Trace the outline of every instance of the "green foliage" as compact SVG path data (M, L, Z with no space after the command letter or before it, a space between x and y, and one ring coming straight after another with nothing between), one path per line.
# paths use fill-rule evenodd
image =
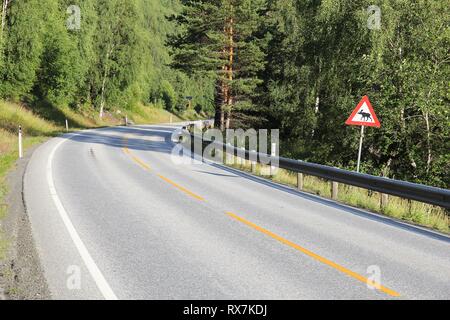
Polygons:
M382 124L381 129L366 129L363 153L363 172L381 175L444 187L448 187L449 151L448 91L449 63L448 47L450 38L448 25L449 7L438 1L380 1L376 4L381 8L381 30L372 30L367 27L369 1L306 1L280 0L271 2L270 14L275 17L270 48L266 82L267 90L267 108L262 107L261 112L270 122L272 126L280 128L284 146L282 152L287 156L354 169L358 146L359 128L345 126L344 122L363 95L368 95Z
M162 98L166 107L170 110L174 110L177 101L175 100L177 99L175 91L172 86L167 80L163 80L161 84L161 88Z
M178 0L75 0L22 0L11 1L7 13L6 25L0 46L0 98L22 101L37 107L44 101L47 106L69 106L75 109L90 103L96 109L132 108L135 104L162 103L162 98L168 103L167 107L181 110L179 103L184 91L198 90L187 94L200 98L195 103L206 109L211 108L204 96L212 94L199 86L194 78L187 81L178 82L177 72L169 68L170 59L168 50L165 45L167 33L174 33L174 25L166 19L166 15L172 15L181 9ZM68 21L75 16L68 6L78 6L80 10L80 28L68 28ZM190 89L183 87L185 83Z
M216 120L223 127L224 112L230 124L232 110L243 111L248 111L257 106L255 102L259 96L258 86L262 84L261 74L265 66L265 48L267 43L263 27L266 0L232 0L192 1L181 1L184 6L180 14L172 18L179 27L178 33L172 36L168 44L172 47L173 61L171 65L189 75L193 74L199 77L203 77L216 84L215 97Z
M372 30L366 27L371 14L367 8L374 3L368 0L207 0L12 0L9 6L0 45L0 98L24 102L40 114L50 114L64 110L78 112L86 107L91 115L101 109L124 109L132 111L135 106L154 104L180 114L216 115L216 123L242 127L268 127L281 129L281 151L285 156L354 169L360 128L344 126L344 121L363 95L368 95L382 124L381 129L367 128L364 143L362 168L364 172L444 187L450 186L449 91L449 55L450 29L448 25L449 7L444 1L395 1L381 0L374 4L381 8L381 30ZM66 25L69 5L79 5L81 12L81 29L70 30ZM187 97L192 97L190 110Z
M44 47L43 44L43 35L45 31L43 9L39 0L30 0L26 1L15 1L10 4L7 29L3 33L3 45L2 68L0 71L0 93L2 97L8 97L19 98L25 95L31 91L37 78L37 73L40 63Z

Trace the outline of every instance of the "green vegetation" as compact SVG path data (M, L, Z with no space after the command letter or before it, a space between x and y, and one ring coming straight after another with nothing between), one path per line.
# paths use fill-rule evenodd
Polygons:
M450 183L448 172L450 168L449 140L449 55L450 29L448 23L450 7L441 1L407 1L329 0L323 1L273 0L257 1L235 0L193 1L182 1L184 8L175 20L181 30L173 39L173 66L188 73L211 74L217 83L215 93L217 127L280 128L280 152L283 156L355 170L358 146L359 128L344 125L345 121L362 96L368 95L382 124L381 129L366 129L362 169L367 173L447 188ZM373 10L367 10L375 3L381 11L379 27Z
M281 0L248 1L237 0L181 1L184 6L175 19L180 31L171 37L173 56L172 66L187 73L209 74L216 84L215 93L216 125L222 129L244 127L280 129L280 156L329 165L351 170L355 170L360 130L343 124L363 95L368 95L382 124L380 129L366 129L361 172L445 188L450 185L449 70L450 57L447 49L450 41L450 29L448 24L449 6L439 1L393 1L383 0L376 3L381 13L379 24L371 1L363 0L348 1L338 0L315 1ZM447 232L449 227L448 211L418 203L391 197L388 205L380 209L380 195L369 191L342 185L339 200L349 204L428 226ZM313 177L305 177L305 190L330 198L330 183ZM297 176L281 169L273 180L295 186Z
M449 95L448 86L450 57L447 50L450 39L448 20L450 8L440 1L379 1L375 3L363 0L351 1L294 1L274 1L273 11L281 17L274 26L274 36L269 55L270 82L266 84L269 92L268 118L273 126L281 128L284 145L282 152L289 157L346 168L354 170L358 144L359 128L345 126L344 122L363 95L368 95L382 124L381 129L367 129L363 152L363 170L367 173L447 188L450 184L448 172L450 163L449 144ZM365 10L372 4L376 4L381 9L381 22L379 30L366 27L374 14Z
M171 112L183 119L215 116L216 126L222 129L237 127L270 128L280 129L280 152L282 156L354 170L359 132L358 128L345 126L344 122L362 96L368 95L382 124L381 129L369 128L366 132L363 154L362 172L445 188L450 186L449 55L450 29L448 25L450 7L443 1L380 0L376 4L381 11L379 27L369 0L195 0L2 0L4 25L0 31L0 100L10 102L0 103L0 173L12 164L8 156L14 152L15 132L19 124L23 125L27 143L33 143L60 132L66 118L73 129L118 124L126 114L135 123L169 122ZM436 210L400 200L391 200L383 212L416 222L439 226ZM354 189L339 193L342 201L375 210L378 205L378 195ZM305 187L324 196L330 196L327 182L306 178ZM285 182L291 179L287 173L275 179Z
M359 132L358 128L345 126L344 122L362 96L368 95L382 123L381 128L366 130L362 168L362 172L446 188L450 185L449 123L449 55L450 29L448 25L449 7L442 1L395 1L381 0L376 3L381 13L379 23L369 0L344 1L340 0L313 1L281 0L77 0L30 0L12 1L2 0L8 7L2 14L5 24L0 33L0 99L21 103L45 118L56 110L72 115L73 122L86 126L95 123L80 123L79 114L97 115L101 120L107 111L145 109L147 105L158 106L176 114L215 116L216 126L222 129L235 127L280 128L281 151L282 156L354 170Z
M211 96L211 86L200 76L191 77L169 68L170 60L169 52L165 45L167 34L174 31L174 26L165 17L179 11L179 2L169 0L85 0L81 1L61 0L24 0L22 1L7 1L7 10L1 13L5 19L5 26L1 29L0 54L0 98L25 104L32 109L39 109L43 112L51 112L55 107L76 110L89 110L90 115L97 111L99 119L103 118L105 111L114 109L129 110L137 106L158 105L178 114L183 114L189 107L203 114L213 111ZM192 104L187 103L186 96L194 96Z
M174 19L180 27L181 31L171 38L170 44L173 50L173 61L172 66L189 74L192 73L202 75L216 83L216 122L219 128L223 130L230 127L233 114L240 110L250 111L256 108L256 100L262 96L257 87L262 84L261 73L264 69L265 61L265 50L269 41L261 31L264 27L263 23L266 17L266 0L242 0L224 1L220 0L208 1L194 1L184 0L180 2L184 5L182 12ZM242 119L234 119L234 126L238 121L242 122Z
M430 205L414 201L410 201L396 197L390 196L386 206L381 207L381 194L377 192L371 192L367 190L347 185L339 184L338 201L352 206L387 215L396 218L432 228L445 233L450 233L450 218L444 209ZM270 167L256 164L254 174L273 180L275 182L287 185L291 187L297 187L297 173L279 168L274 176L269 175ZM331 198L331 182L312 176L304 175L303 182L303 191L311 193L327 198ZM240 170L252 172L250 161L240 161L234 156L234 161L229 165Z

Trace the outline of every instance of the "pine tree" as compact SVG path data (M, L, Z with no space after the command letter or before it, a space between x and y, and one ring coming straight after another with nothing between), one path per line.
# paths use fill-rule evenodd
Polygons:
M197 73L214 78L216 82L216 123L222 129L230 127L233 108L248 107L252 104L256 87L260 84L259 73L264 67L264 35L259 34L265 11L265 1L237 0L191 1L182 1L184 8L181 14L175 18L181 29L180 33L171 39L170 44L173 49L173 61L172 66L189 74Z

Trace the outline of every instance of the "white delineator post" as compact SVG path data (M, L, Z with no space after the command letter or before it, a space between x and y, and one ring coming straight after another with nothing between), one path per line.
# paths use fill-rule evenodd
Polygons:
M66 118L65 122L66 128L66 132L70 131L69 130L68 121Z
M125 119L125 126L128 126L128 119L126 114Z
M359 148L357 164L357 171L359 174L360 170L360 166L361 158L362 148L364 133L364 126L365 125L361 126L361 132Z
M20 125L19 128L18 138L19 148L19 158L22 158L23 157L22 142L22 129Z

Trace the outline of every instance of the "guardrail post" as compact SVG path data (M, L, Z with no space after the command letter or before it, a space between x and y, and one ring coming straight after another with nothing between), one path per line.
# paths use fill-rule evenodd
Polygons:
M331 198L334 200L338 200L338 186L339 186L338 182L336 182L332 181L331 184Z
M20 125L19 128L18 138L19 150L19 158L22 158L23 156L22 139L22 128Z
M304 182L303 180L304 176L303 178L303 173L298 173L297 176L297 189L301 191L303 190L303 186Z
M381 209L383 209L387 207L389 201L389 197L388 194L381 193L383 194L381 194L380 205Z

